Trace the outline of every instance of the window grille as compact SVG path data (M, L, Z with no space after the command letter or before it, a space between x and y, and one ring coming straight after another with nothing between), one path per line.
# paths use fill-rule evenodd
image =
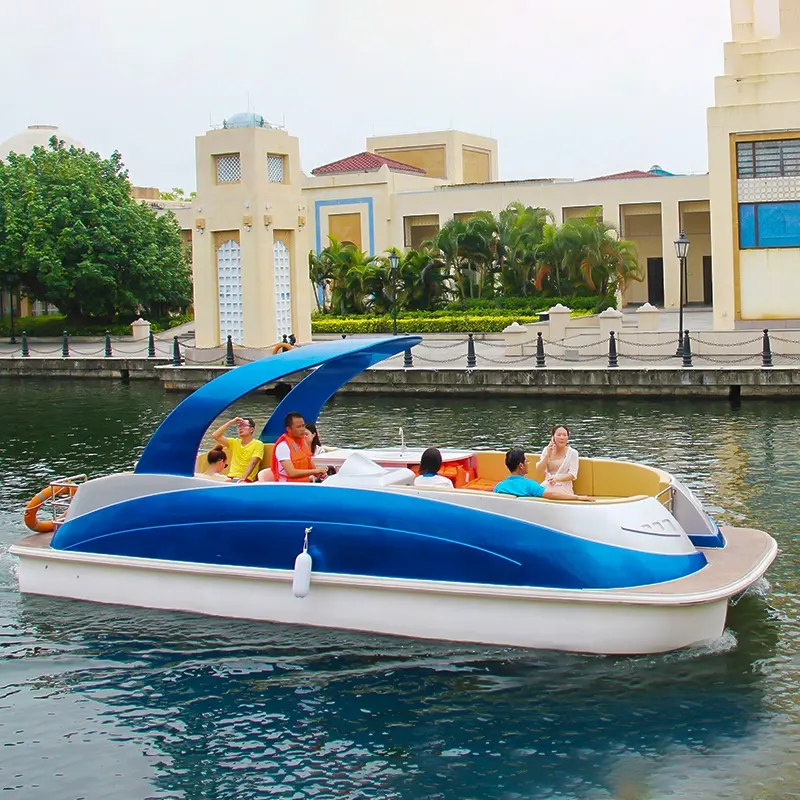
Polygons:
M800 176L800 139L748 142L737 142L737 175L738 179L790 177Z
M220 183L239 182L241 179L241 166L239 153L238 154L216 156L217 182Z
M284 183L284 157L281 155L268 155L267 160L267 174L269 182L280 183Z
M276 341L280 342L283 336L292 334L291 289L291 278L290 255L288 248L282 241L275 241L273 246L274 262L274 280L276 319Z
M217 254L218 288L219 296L219 324L221 345L225 343L229 334L234 344L243 344L242 280L241 269L240 244L232 240L228 240L219 247Z

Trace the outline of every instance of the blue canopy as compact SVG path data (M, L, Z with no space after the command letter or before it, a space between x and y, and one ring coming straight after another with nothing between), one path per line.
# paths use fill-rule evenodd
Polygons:
M209 426L227 407L250 392L295 372L317 367L312 373L299 382L279 404L267 422L260 436L263 441L273 441L284 431L283 418L288 411L298 411L309 421L315 421L322 407L339 388L360 372L421 342L420 336L400 336L378 339L343 339L309 345L259 360L232 370L211 381L182 401L166 418L152 436L135 469L136 474L169 474L185 476L193 476L198 448Z

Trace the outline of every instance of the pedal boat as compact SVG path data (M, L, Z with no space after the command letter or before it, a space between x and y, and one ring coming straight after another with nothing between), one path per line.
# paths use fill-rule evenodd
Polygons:
M194 477L198 449L209 426L229 405L258 388L294 374L298 380L268 420L259 438L270 444L281 434L285 413L296 410L313 422L328 399L346 382L364 370L421 342L418 336L384 338L351 338L304 346L230 370L184 399L156 429L133 472L72 483L53 533L33 533L13 545L21 592L103 603L451 641L608 654L657 653L713 640L723 634L729 602L763 576L777 553L774 538L759 530L719 527L683 483L659 468L605 459L582 459L575 490L596 497L595 503L515 498L490 492L495 483L506 476L502 452L443 449L445 467L456 468L458 489L416 488L412 484L420 450L403 448L326 453L319 461L340 464L339 472L321 484L281 483L230 484Z

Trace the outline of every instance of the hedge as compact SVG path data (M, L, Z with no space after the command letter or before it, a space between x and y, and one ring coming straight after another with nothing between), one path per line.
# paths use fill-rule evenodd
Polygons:
M539 317L529 315L512 315L478 316L461 314L448 316L414 318L408 317L399 317L397 321L398 332L405 333L499 332L515 321L521 324L537 322ZM343 318L319 317L312 319L312 334L350 334L391 333L393 328L391 316Z
M616 296L599 296L586 296L548 297L537 296L533 297L507 297L487 299L470 299L450 303L445 308L446 312L459 311L468 311L475 314L485 311L492 313L514 310L525 310L535 313L546 312L550 307L561 304L573 310L590 310L594 313L598 313L608 308L616 308Z
M65 330L72 336L103 336L107 330L114 336L128 336L132 333L130 325L131 320L120 320L103 322L92 320L72 320L63 315L42 315L33 317L14 318L14 331L18 336L24 331L31 337L60 337ZM188 314L151 321L151 332L158 333L193 320L192 314ZM0 336L10 336L10 317L0 318Z

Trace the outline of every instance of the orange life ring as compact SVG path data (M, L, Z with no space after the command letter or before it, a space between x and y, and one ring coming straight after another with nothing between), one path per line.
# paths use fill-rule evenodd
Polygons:
M51 485L49 485L39 492L27 503L24 514L24 522L27 527L33 531L39 533L49 533L54 531L56 523L52 520L44 520L40 521L37 519L38 511L43 504L49 499L67 492L73 497L77 490L77 485L61 486L56 489Z
M281 342L273 346L272 354L276 354L280 352L287 351L293 349L292 345L285 342Z

